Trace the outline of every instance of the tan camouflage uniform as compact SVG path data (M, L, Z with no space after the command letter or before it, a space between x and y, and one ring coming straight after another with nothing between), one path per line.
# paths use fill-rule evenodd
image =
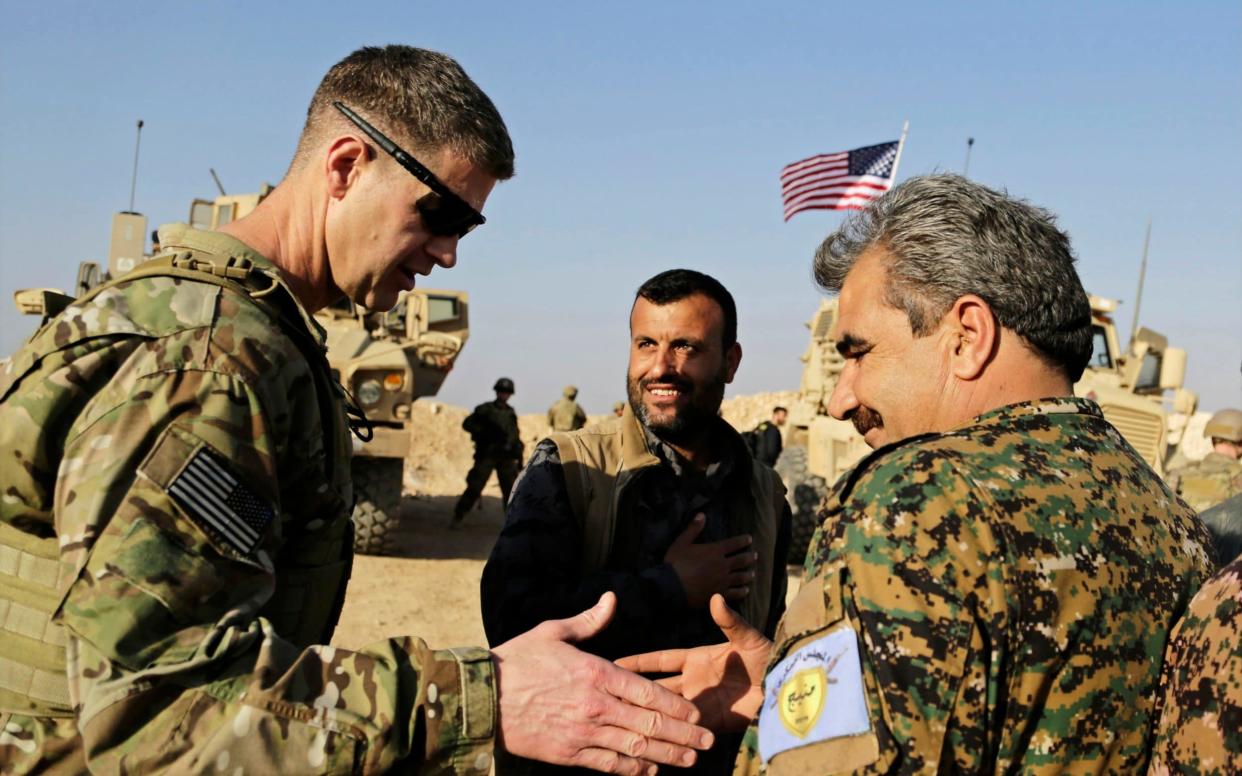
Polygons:
M549 424L553 431L573 431L585 426L587 418L585 412L573 398L566 396L560 399L552 405L547 414Z
M805 581L778 628L770 673L783 658L846 628L862 659L852 678L862 685L863 732L796 746L772 757L765 769L770 776L819 772L906 773L936 772L1133 773L1146 768L1164 638L1190 595L1210 573L1209 540L1201 524L1087 400L1067 398L1020 404L992 411L950 432L917 436L876 451L835 486L807 557ZM818 712L842 718L832 700L850 678L830 662L822 695L778 693L812 722ZM762 773L757 726L750 727L736 772ZM759 724L774 710L766 696Z
M1170 773L1220 775L1242 773L1242 557L1238 557L1204 585L1192 601L1171 635L1162 682L1164 706L1158 729L1150 772L1162 776Z
M1168 478L1170 484L1181 497L1194 509L1201 512L1242 492L1242 462L1218 452L1211 452L1203 459L1171 471Z
M371 772L422 762L437 772L486 773L496 719L492 665L483 649L433 651L417 638L393 638L356 652L325 646L335 625L351 564L348 441L344 418L321 355L323 332L281 285L256 303L242 286L159 277L121 282L71 307L45 327L15 356L0 381L0 756L6 772L51 771L272 773ZM176 227L161 230L163 249L182 259L253 264L250 288L279 283L273 265L229 237ZM229 498L258 538L239 541L240 522L223 520L179 488L208 459L233 478ZM283 308L288 324L275 321L270 308Z

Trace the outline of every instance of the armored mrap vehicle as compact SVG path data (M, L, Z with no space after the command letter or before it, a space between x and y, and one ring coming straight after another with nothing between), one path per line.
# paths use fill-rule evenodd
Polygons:
M328 333L328 357L335 376L351 394L371 425L370 440L354 439L353 477L355 488L355 550L367 554L382 554L391 549L392 533L398 522L404 463L413 438L408 424L412 404L417 398L436 395L469 337L468 294L460 291L416 289L403 295L394 309L384 313L363 311L346 300L315 314Z

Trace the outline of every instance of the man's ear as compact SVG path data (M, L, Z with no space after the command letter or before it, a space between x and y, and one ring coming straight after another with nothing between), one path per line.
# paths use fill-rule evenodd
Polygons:
M950 354L950 371L958 380L971 381L979 378L987 365L994 358L999 342L999 323L989 305L981 297L971 294L957 298L942 322L948 326Z
M344 197L351 185L355 183L358 176L372 160L368 146L357 137L352 135L343 135L338 137L329 145L324 165L328 193L331 198L340 199Z
M725 379L725 383L731 383L742 358L742 349L739 343L736 342L724 353L726 370Z

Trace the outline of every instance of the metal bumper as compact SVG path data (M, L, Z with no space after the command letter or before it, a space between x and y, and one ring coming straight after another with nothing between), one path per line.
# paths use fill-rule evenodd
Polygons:
M373 437L370 441L365 443L354 437L353 442L353 449L354 455L371 457L404 459L408 454L410 447L410 437L411 433L408 427L395 428L377 426L373 428Z

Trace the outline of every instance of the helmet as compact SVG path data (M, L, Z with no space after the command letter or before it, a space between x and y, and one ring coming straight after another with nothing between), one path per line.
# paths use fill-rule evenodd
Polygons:
M1208 421L1204 430L1204 436L1210 439L1221 439L1242 444L1242 410L1234 409L1226 409L1216 412Z
M578 389L574 386L571 385L564 388L563 395L567 398L572 399L576 398L578 393Z
M493 388L493 390L498 392L515 393L514 384L512 380L506 377L501 377L496 382Z
M625 402L619 401L614 404L613 409L615 413L619 413L623 411L625 406Z

